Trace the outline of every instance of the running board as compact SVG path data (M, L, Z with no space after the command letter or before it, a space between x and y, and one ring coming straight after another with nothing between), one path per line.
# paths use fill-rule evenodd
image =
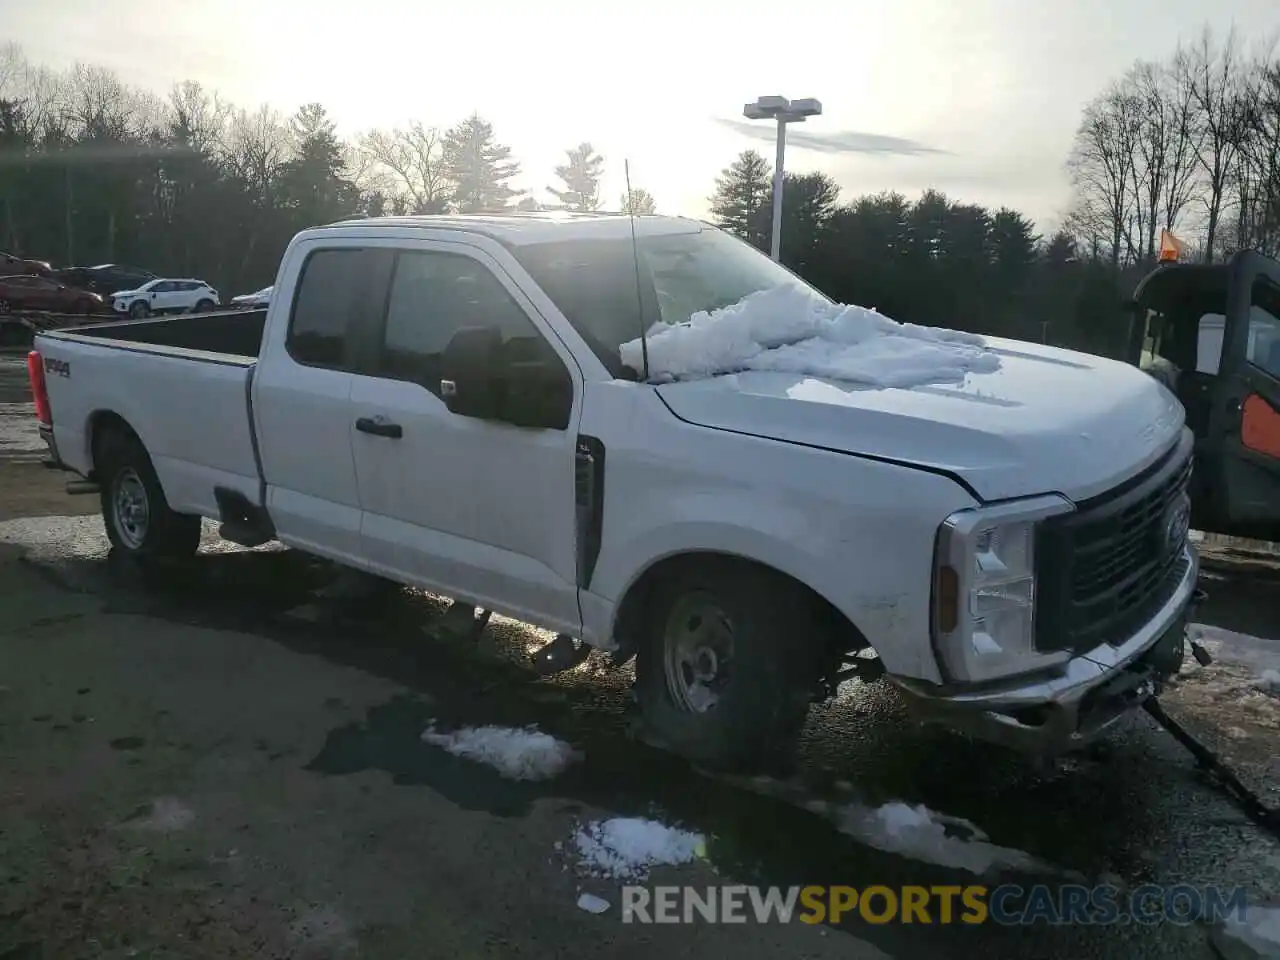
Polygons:
M276 531L265 507L254 504L243 493L223 487L215 487L214 493L219 509L220 518L219 535L225 540L247 547L257 547L276 539Z

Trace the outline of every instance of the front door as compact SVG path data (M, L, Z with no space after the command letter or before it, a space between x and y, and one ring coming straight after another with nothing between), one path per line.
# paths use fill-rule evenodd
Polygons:
M581 375L574 361L498 263L477 247L422 241L388 252L394 257L385 310L369 348L368 372L354 376L351 395L352 445L361 499L364 556L385 573L434 591L500 611L551 630L579 635L574 475L575 429L580 414ZM508 350L554 358L574 385L574 408L566 430L530 428L451 413L442 398L440 355L457 329L478 326L497 327Z
M1215 390L1213 424L1222 444L1213 485L1217 502L1215 511L1224 521L1223 532L1263 539L1280 539L1280 263L1256 254L1242 254L1233 262L1219 376Z

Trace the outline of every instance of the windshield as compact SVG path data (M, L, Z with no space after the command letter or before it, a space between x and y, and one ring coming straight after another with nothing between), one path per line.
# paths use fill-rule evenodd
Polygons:
M709 228L696 232L636 238L636 257L630 240L575 240L517 246L514 255L615 376L627 376L627 369L621 362L618 348L658 323L673 324L688 321L693 314L729 306L750 294L781 285L806 286L802 280L753 247L723 231Z

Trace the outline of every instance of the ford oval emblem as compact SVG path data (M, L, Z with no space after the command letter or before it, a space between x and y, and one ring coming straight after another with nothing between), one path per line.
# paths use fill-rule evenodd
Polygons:
M1170 506L1165 515L1163 529L1164 547L1169 553L1177 550L1185 543L1190 527L1190 513L1189 502L1185 496L1180 496Z

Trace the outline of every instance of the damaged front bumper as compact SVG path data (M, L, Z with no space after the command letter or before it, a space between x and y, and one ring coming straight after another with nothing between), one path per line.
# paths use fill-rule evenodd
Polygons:
M896 680L914 713L923 721L943 724L973 736L1036 755L1054 756L1085 746L1158 691L1165 680L1181 667L1188 613L1197 589L1199 557L1189 543L1182 556L1182 573L1168 599L1141 629L1119 644L1103 644L1070 660L1055 675L979 691L946 690L901 677Z

